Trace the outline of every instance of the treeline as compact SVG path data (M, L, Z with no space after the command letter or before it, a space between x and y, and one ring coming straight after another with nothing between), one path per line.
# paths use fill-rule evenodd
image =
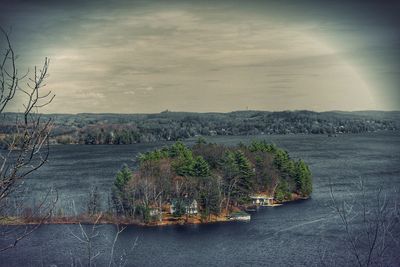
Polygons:
M292 111L276 112L254 111L239 111L228 113L196 113L174 112L163 112L159 114L100 114L56 115L41 115L46 119L51 117L54 121L54 125L51 139L52 143L69 144L128 144L170 140L175 141L197 136L230 135L295 134L324 134L359 133L381 131L395 131L400 129L400 112L324 112L320 113L308 111ZM8 135L15 132L15 114L10 113L1 119L4 121L0 125L0 139L4 139Z
M112 195L115 211L118 215L132 218L146 222L161 219L163 213L169 212L170 205L174 205L173 215L178 217L188 213L187 209L195 199L202 218L206 219L211 215L227 214L234 209L239 209L251 203L250 195L258 193L274 197L277 203L299 197L308 197L312 191L311 173L307 165L301 160L292 160L286 151L264 141L255 141L247 146L243 144L233 147L210 143L206 143L202 138L190 149L181 142L176 142L174 145L140 155L138 169L134 172L126 166L118 172L112 190Z

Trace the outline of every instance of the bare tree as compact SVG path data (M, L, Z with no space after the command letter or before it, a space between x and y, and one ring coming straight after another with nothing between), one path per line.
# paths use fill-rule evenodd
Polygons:
M96 220L90 225L84 226L80 221L78 224L79 230L77 234L69 228L68 229L71 235L77 240L85 246L86 250L85 256L88 267L96 266L96 260L100 257L108 256L106 251L109 250L108 260L104 261L104 266L107 261L109 267L117 266L119 267L126 266L127 262L127 257L130 252L136 247L138 238L137 237L129 250L124 249L116 256L116 246L118 239L120 235L127 227L125 226L116 225L116 232L112 240L107 240L107 237L101 235L100 228L100 221L103 215L104 214L100 213L96 216ZM98 240L100 240L103 245L104 241L108 241L109 245L106 250L98 250L96 247ZM72 266L78 266L77 261L81 267L82 263L80 259L76 260L71 254ZM74 201L72 201L72 206L75 214L77 217L77 214Z
M89 216L92 216L96 214L101 210L100 195L97 187L95 186L91 186L89 194L89 198L88 203L87 212Z
M138 237L135 238L129 249L130 250L123 249L119 256L117 257L115 256L116 244L118 240L119 236L126 228L126 226L121 227L118 225L116 225L116 233L112 242L109 259L109 265L107 266L111 267L115 266L122 267L127 265L127 257L134 249L137 245Z
M98 227L99 220L100 220L102 216L101 212L97 217L95 222L92 225L88 231L85 230L81 223L78 224L80 229L80 235L75 234L74 232L70 230L71 235L75 236L74 237L85 245L87 253L87 266L89 267L93 266L93 263L96 258L101 255L100 251L94 252L93 249L94 239L99 236Z
M14 131L9 139L6 150L0 150L0 219L4 219L14 209L10 204L10 200L18 198L23 190L24 179L44 165L48 159L49 151L49 137L53 122L49 119L44 121L38 113L39 109L51 103L55 96L50 91L42 92L48 73L49 61L46 57L41 68L34 67L33 73L30 76L29 71L26 74L20 75L17 65L17 57L14 51L7 31L0 27L0 31L4 38L6 46L1 56L0 67L0 116L4 118L12 114L5 113L11 104L16 105L17 96L23 100L21 106L23 113L16 115L14 127ZM16 234L10 244L0 249L0 251L6 250L13 247L21 240L27 236L40 226L46 219L50 217L57 197L51 200L53 191L49 190L45 195L47 196L34 212L36 217L41 217L36 226L26 228L18 234ZM7 234L2 230L1 238L7 239ZM24 206L24 202L18 205Z
M233 176L227 183L225 187L226 187L226 206L225 208L226 214L229 214L229 210L230 206L231 198L232 193L236 187L236 186L238 182L238 178L237 176Z
M346 243L349 247L349 251L358 266L388 266L387 261L393 260L385 254L390 250L398 251L400 247L398 241L400 216L398 204L396 197L388 198L388 195L384 192L382 187L368 191L364 180L361 177L356 194L352 196L349 201L343 200L338 200L334 193L332 183L330 186L330 193L332 204L331 206L336 214L338 215L346 237ZM395 192L392 196L397 196L399 192Z

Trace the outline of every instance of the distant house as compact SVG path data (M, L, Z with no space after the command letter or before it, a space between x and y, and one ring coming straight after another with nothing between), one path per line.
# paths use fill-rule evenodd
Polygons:
M190 214L190 215L199 213L198 212L198 204L196 200L195 199L190 201L189 199L183 199L185 200L180 200L181 201L181 205L184 205L185 210L185 214ZM175 199L171 201L170 209L170 213L173 214L175 213L177 209L178 201L177 199Z
M274 204L274 198L269 196L260 194L261 195L253 195L249 197L253 200L253 204L261 206L270 206Z

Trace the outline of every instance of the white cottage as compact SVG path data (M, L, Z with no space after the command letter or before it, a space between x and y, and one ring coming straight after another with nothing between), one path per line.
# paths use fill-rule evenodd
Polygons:
M250 197L255 205L262 206L272 206L274 203L274 198L266 195L252 195Z

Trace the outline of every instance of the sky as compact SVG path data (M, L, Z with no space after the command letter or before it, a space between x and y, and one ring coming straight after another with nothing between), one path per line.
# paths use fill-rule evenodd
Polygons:
M51 89L56 95L55 100L40 111L50 113L156 113L164 110L204 112L227 112L235 110L313 110L317 111L338 110L400 110L400 3L386 1L323 1L313 0L293 1L285 0L223 1L63 1L41 1L1 0L0 25L6 29L11 29L10 38L19 57L17 61L20 72L40 65L45 57L50 58L49 78L43 92ZM21 111L24 99L20 96L10 107L10 111Z

